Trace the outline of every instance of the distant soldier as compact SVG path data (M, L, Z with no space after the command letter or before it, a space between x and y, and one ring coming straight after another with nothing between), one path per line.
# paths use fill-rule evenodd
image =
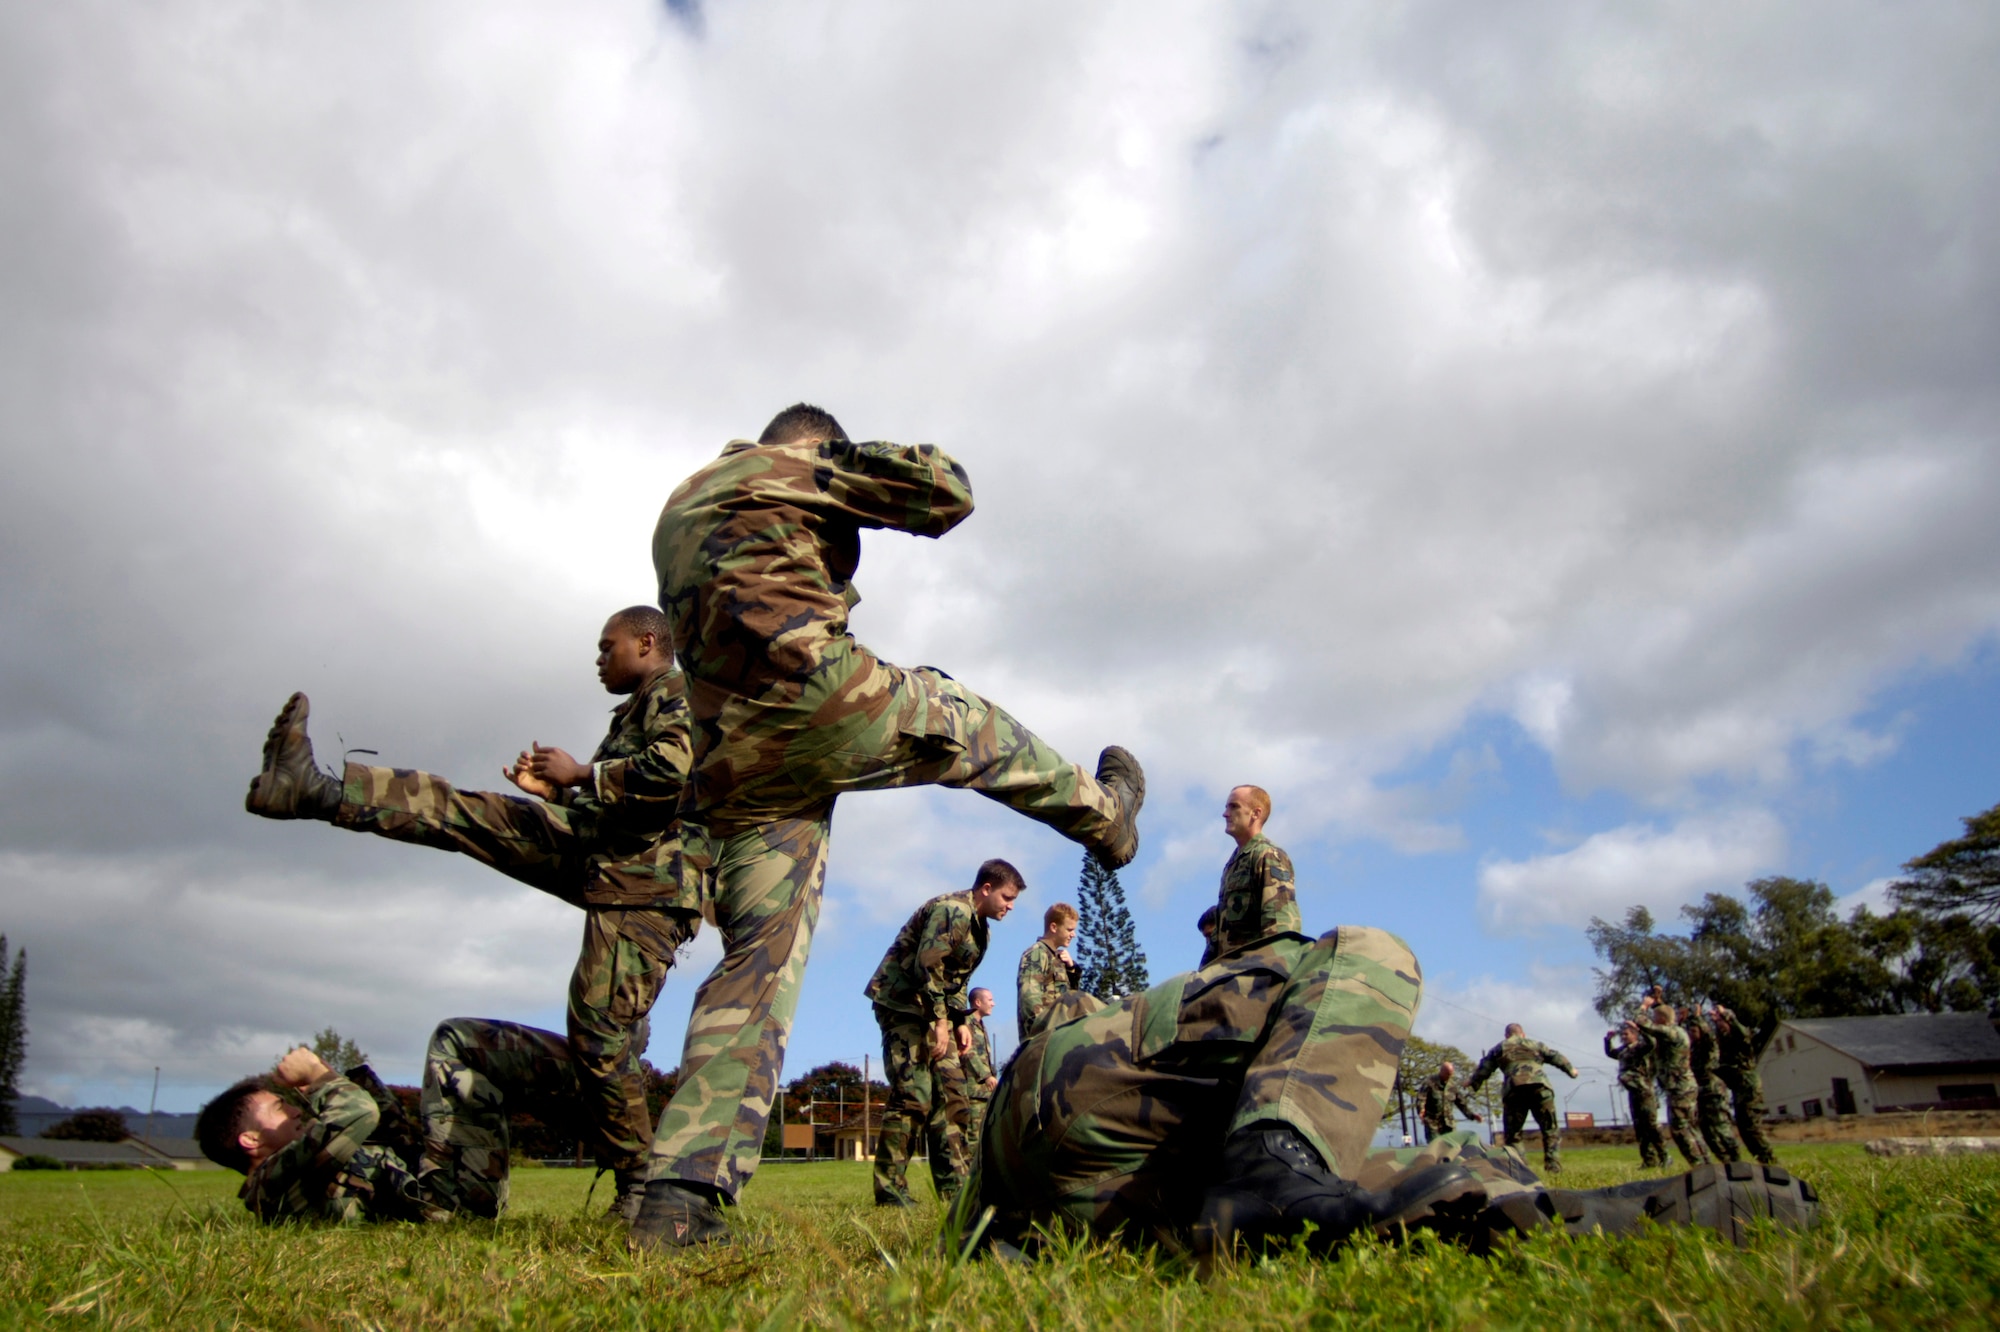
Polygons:
M1215 932L1220 910L1212 904L1202 912L1197 921L1197 929L1204 941L1203 957L1213 956Z
M1203 958L1204 966L1222 955L1278 932L1301 932L1302 920L1297 904L1292 863L1286 853L1262 834L1272 808L1269 794L1259 787L1246 785L1231 789L1224 808L1225 830L1238 846L1222 872L1213 940Z
M1651 1057L1654 1080L1667 1106L1669 1131L1678 1150L1690 1165L1704 1164L1708 1157L1698 1132L1698 1091L1692 1070L1688 1033L1675 1022L1675 1009L1671 1004L1659 1003L1646 1010L1651 1022L1646 1032L1652 1047Z
M1454 1111L1475 1122L1484 1122L1471 1104L1463 1084L1453 1085L1455 1066L1449 1061L1443 1061L1436 1072L1423 1080L1419 1087L1419 1117L1425 1130L1427 1143L1453 1131L1455 1127Z
M1561 1131L1554 1092L1543 1067L1551 1064L1573 1079L1579 1074L1564 1054L1539 1041L1526 1037L1519 1022L1506 1026L1503 1041L1486 1053L1470 1078L1469 1089L1476 1092L1497 1068L1502 1071L1503 1136L1507 1146L1516 1146L1527 1119L1531 1114L1542 1132L1545 1174L1561 1173L1560 1147Z
M1652 1046L1639 1023L1627 1020L1621 1028L1607 1032L1604 1039L1604 1053L1618 1062L1617 1082L1626 1092L1643 1168L1664 1168L1668 1163L1667 1151L1658 1120L1659 1109L1652 1076Z
M350 830L459 853L585 910L583 938L568 992L568 1039L588 1104L590 1143L599 1168L615 1173L614 1209L630 1221L639 1208L653 1126L640 1065L648 1017L678 949L699 930L700 913L631 868L669 854L679 842L669 833L690 763L688 707L661 611L639 605L612 614L600 633L597 672L606 692L625 697L612 713L608 734L586 765L561 749L535 744L502 773L529 797L459 789L440 775L350 762L338 778L317 769L307 729L309 702L295 693L282 709L265 742L264 769L252 782L245 807L266 818L320 818Z
M1730 1096L1717 1071L1719 1049L1714 1030L1699 1008L1682 1007L1678 1012L1690 1043L1690 1069L1696 1085L1698 1122L1700 1134L1715 1160L1726 1163L1741 1160L1743 1154L1730 1121Z
M570 1121L578 1110L579 1085L565 1038L552 1033L502 1021L457 1018L438 1025L429 1043L419 1104L421 1130L411 1127L401 1106L366 1066L339 1075L306 1046L293 1049L266 1076L244 1079L208 1102L197 1118L195 1135L208 1159L247 1175L238 1197L259 1220L371 1220L446 1221L459 1214L494 1219L505 1209L509 1192L509 1115L527 1110L554 1122Z
M882 1033L884 1072L890 1088L875 1157L873 1198L880 1206L911 1206L906 1170L918 1135L924 1136L934 1188L940 1201L950 1202L971 1170L965 1137L970 1108L963 1058L972 1051L971 1008L964 987L986 953L989 921L1005 918L1025 884L1020 873L1007 861L995 859L981 864L971 890L940 895L917 909L899 932L865 989Z
M969 992L970 1012L967 1022L971 1035L971 1044L962 1061L971 1111L966 1137L967 1161L977 1161L980 1136L985 1115L997 1082L997 1069L985 1020L995 1009L995 996L987 987L976 987Z
M1717 1041L1716 1073L1731 1094L1735 1127L1746 1150L1758 1161L1767 1165L1775 1164L1776 1158L1764 1128L1765 1109L1758 1066L1758 1051L1755 1037L1728 1008L1718 1005L1709 1010Z
M1041 1029L1062 994L1079 986L1080 969L1067 948L1076 933L1080 913L1068 902L1056 902L1044 912L1044 933L1021 954L1017 974L1017 1042L1022 1043Z

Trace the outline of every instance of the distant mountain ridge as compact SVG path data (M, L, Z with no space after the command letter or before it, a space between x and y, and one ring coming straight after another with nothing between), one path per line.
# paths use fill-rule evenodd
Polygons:
M20 1136L34 1137L82 1109L99 1107L67 1107L41 1096L23 1095L17 1100L16 1119ZM157 1112L152 1117L150 1134L159 1137L192 1137L197 1114ZM129 1130L140 1135L149 1134L146 1113L128 1106L111 1107L124 1116Z

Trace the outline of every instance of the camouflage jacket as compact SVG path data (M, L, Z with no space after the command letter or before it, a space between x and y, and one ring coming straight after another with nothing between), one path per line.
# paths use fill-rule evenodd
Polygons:
M938 538L972 513L971 487L961 466L934 446L834 441L765 446L739 439L672 492L655 530L653 552L661 606L668 617L697 718L712 717L726 694L775 702L795 701L828 646L845 637L863 528L888 528Z
M946 1017L961 1025L970 1010L964 987L984 956L988 941L988 921L975 912L969 890L937 896L917 909L900 930L863 992L878 1007L893 1012L917 1015L930 1023Z
M995 1075L990 1038L981 1015L972 1013L965 1024L971 1031L971 1048L964 1061L964 1066L968 1095L975 1100L989 1099L992 1091L983 1085L986 1079Z
M1754 1080L1758 1078L1758 1051L1753 1033L1739 1020L1731 1020L1726 1029L1719 1024L1715 1027L1716 1047L1715 1069L1727 1081Z
M1450 1126L1454 1121L1454 1112L1469 1119L1478 1119L1477 1112L1470 1102L1464 1085L1445 1082L1440 1071L1427 1077L1419 1084L1419 1116L1425 1124Z
M1698 1089L1691 1065L1691 1044L1688 1032L1676 1023L1656 1023L1647 1024L1644 1029L1652 1044L1652 1070L1655 1081L1662 1091L1670 1095L1689 1094Z
M345 1221L422 1218L416 1177L390 1144L369 1142L383 1114L371 1092L343 1075L331 1074L303 1090L302 1098L310 1120L301 1136L250 1170L239 1193L247 1209L266 1222L300 1219Z
M1081 971L1077 964L1063 962L1055 950L1039 937L1021 956L1017 973L1017 1040L1023 1044L1046 1025L1047 1016L1061 995L1079 984Z
M1684 1027L1689 1039L1690 1069L1697 1086L1705 1090L1710 1089L1720 1090L1719 1067L1719 1046L1715 1029L1698 1011L1691 1011Z
M1646 1092L1651 1088L1651 1044L1646 1035L1646 1024L1638 1024L1639 1038L1627 1044L1622 1030L1606 1033L1604 1040L1604 1053L1616 1060L1618 1068L1617 1083L1629 1091Z
M590 784L563 792L559 802L594 816L599 835L614 839L647 838L665 831L674 819L690 765L691 743L684 679L679 669L671 668L654 677L614 708L607 735L592 755Z
M1218 913L1214 937L1203 955L1203 965L1256 940L1280 932L1302 932L1302 918L1297 906L1293 866L1286 853L1260 833L1235 850L1223 870L1218 897Z
M1502 1071L1504 1092L1532 1086L1550 1087L1543 1065L1552 1065L1575 1077L1577 1072L1566 1056L1544 1043L1525 1036L1507 1037L1487 1052L1469 1079L1469 1087L1476 1091L1497 1068Z

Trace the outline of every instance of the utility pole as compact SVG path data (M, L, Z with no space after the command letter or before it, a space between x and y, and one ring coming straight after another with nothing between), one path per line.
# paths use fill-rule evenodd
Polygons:
M864 1074L862 1086L863 1096L863 1120L861 1144L863 1159L870 1157L870 1112L872 1107L871 1064L872 1056L864 1054Z
M149 1139L153 1136L153 1126L156 1107L160 1073L160 1069L157 1065L154 1070L155 1075L153 1083L152 1095L149 1104L146 1135Z

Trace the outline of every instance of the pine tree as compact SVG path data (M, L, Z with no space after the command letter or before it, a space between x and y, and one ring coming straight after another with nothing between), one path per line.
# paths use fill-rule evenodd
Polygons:
M8 939L0 933L0 1134L15 1134L18 1130L16 1115L19 1076L27 1048L25 989L25 948L16 951L11 969L7 964Z
M1146 989L1149 983L1145 956L1138 944L1123 890L1115 870L1107 869L1093 854L1085 853L1079 885L1079 923L1074 952L1081 970L1080 988L1108 1002Z

